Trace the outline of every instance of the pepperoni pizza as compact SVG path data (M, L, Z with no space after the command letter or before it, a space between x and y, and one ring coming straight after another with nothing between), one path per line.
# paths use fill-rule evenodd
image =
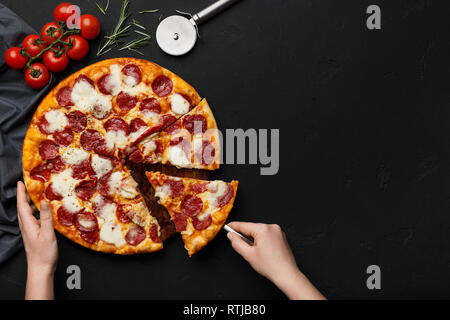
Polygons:
M168 211L175 225L177 231L181 233L184 243L190 257L200 250L215 237L223 226L233 205L238 185L238 181L233 181L229 184L222 181L208 181L186 178L173 177L162 174L159 172L146 172L147 176L155 191L155 196L159 198L159 203L163 205Z
M125 160L137 162L166 164L180 168L213 170L219 168L220 146L217 125L206 100L200 98L195 89L173 73L153 63L144 60L128 58L116 58L95 63L73 74L61 82L48 94L37 108L25 137L23 149L23 175L30 197L38 208L42 200L49 201L52 208L55 228L68 238L84 246L97 251L120 254L130 254L156 251L162 249L161 225L151 212ZM199 249L191 249L190 254Z

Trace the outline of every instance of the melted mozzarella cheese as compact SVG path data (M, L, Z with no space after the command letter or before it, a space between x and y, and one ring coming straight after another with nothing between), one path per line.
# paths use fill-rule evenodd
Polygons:
M126 243L120 226L110 221L108 221L102 225L100 232L100 239L105 242L113 244L118 247L123 247Z
M45 118L48 123L46 129L49 133L60 132L58 131L63 131L68 124L68 120L66 116L62 111L58 110L51 110L45 114Z
M144 155L148 155L153 153L155 152L157 147L156 143L152 140L151 140L144 144L143 145L143 153Z
M79 180L72 178L72 170L73 169L69 168L63 171L52 176L52 187L54 191L64 197L66 197L72 195L74 191L76 184L81 180Z
M100 218L101 218L106 221L116 221L116 209L117 207L115 203L107 203L103 205L100 210Z
M127 199L135 199L138 194L137 190L138 186L137 184L132 177L127 177L127 178L123 180L118 190L119 194L123 197Z
M84 80L77 82L74 86L71 94L71 98L74 103L78 109L84 112L89 112L93 113L95 117L102 119L111 111L112 105L110 98L97 92L94 87L92 87L90 83Z
M72 195L73 196L68 196L64 197L62 201L62 205L65 209L71 213L75 213L80 211L82 208L77 197Z
M226 193L227 189L227 185L225 182L221 181L211 181L207 186L208 191L207 196L208 203L210 208L215 207L217 207L217 199L221 197Z
M167 157L171 164L176 166L179 167L188 168L192 166L191 161L187 158L186 154L181 147L177 145L178 146L173 146L169 147Z
M122 173L118 171L111 173L111 175L108 183L109 185L109 194L113 194L117 191L121 184L122 180Z
M121 130L117 131L113 130L111 130L106 133L105 141L106 139L107 147L111 150L115 148L115 147L120 148L124 148L128 141L128 138L125 132Z
M169 97L170 105L171 103L171 108L174 113L178 115L182 115L186 114L189 110L190 106L190 104L182 95L175 93Z
M129 137L130 142L132 142L139 138L148 128L148 127L144 126L146 127L142 127L137 131L130 134Z
M132 87L136 86L137 85L137 81L136 78L135 78L131 76L126 76L124 81L127 86Z
M157 197L162 201L163 201L172 194L172 192L169 185L165 184L161 185L163 186L157 186L155 189L155 197Z
M112 95L116 95L120 92L122 87L121 76L121 71L119 65L115 64L110 66L110 75L108 78L108 82L106 83L106 87L108 91L110 91Z
M77 148L73 148L69 147L62 151L62 157L65 163L71 165L76 165L81 163L89 158L89 153L81 149Z
M145 118L153 122L155 122L160 118L160 114L147 110L140 111L144 117Z
M97 155L93 155L91 163L91 165L93 169L97 176L101 176L111 171L113 168L112 162L108 159L103 158Z

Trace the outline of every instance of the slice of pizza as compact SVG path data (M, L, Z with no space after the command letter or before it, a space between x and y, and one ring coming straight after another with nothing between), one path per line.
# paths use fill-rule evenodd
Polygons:
M159 198L158 202L166 208L170 215L178 232L180 232L189 256L191 256L200 250L214 238L223 226L232 208L236 195L238 185L238 181L233 181L229 183L221 181L207 181L195 179L174 177L165 175L159 172L147 172L146 174L155 191L155 197Z
M208 104L204 98L198 106L158 134L154 136L148 137L135 146L134 150L130 152L130 160L137 162L142 161L149 163L159 163L171 165L181 168L213 170L218 169L220 165L220 139L216 121Z

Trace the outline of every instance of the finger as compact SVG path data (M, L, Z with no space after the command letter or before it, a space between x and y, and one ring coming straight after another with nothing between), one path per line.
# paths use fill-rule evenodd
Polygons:
M50 235L54 234L53 225L53 218L51 208L49 203L45 201L42 201L40 205L40 218L41 234L46 235Z
M35 218L33 217L31 208L30 207L26 199L25 186L20 180L17 184L17 207L19 222L25 229L28 228L37 226L37 222Z
M238 253L245 259L248 260L250 257L252 251L252 247L248 245L245 241L241 239L241 237L231 232L230 231L227 235L227 236L231 243L233 249Z
M259 230L260 226L261 225L257 223L243 222L231 222L227 224L236 231L241 233L247 236L249 236L253 238L256 238L256 236Z

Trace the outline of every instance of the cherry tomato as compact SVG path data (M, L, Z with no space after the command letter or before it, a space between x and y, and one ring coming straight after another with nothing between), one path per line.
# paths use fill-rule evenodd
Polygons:
M88 41L83 38L82 36L76 35L73 35L69 36L66 42L72 40L72 46L71 48L67 50L67 55L73 60L79 60L84 58L87 54L89 50L89 46Z
M25 80L28 85L29 86L34 89L40 89L44 87L49 83L50 79L50 74L46 67L43 64L39 63L34 63L31 65L34 70L33 71L28 68L26 69L25 74Z
M36 44L36 40L40 39L39 35L34 34L33 34L26 36L22 43L22 46L27 52L31 57L33 57L39 54L42 50L40 46ZM41 40L38 41L40 41L43 48L47 48L47 43Z
M85 14L80 16L80 23L81 35L86 39L90 40L94 39L99 35L100 31L100 23L98 19L94 16L89 14Z
M17 47L11 47L6 51L5 56L5 61L9 67L13 68L14 69L20 69L24 68L28 60L28 57L23 57L20 53L21 48Z
M61 35L61 30L59 29L59 25L55 22L50 22L46 24L45 24L41 32L41 37L47 44L51 44L51 42L57 40ZM49 37L51 36L47 33L48 31L53 28L53 37Z
M62 21L66 22L68 18L73 14L68 10L71 5L71 4L67 2L62 2L64 3L59 4L54 10L53 14L55 21Z
M53 72L60 72L67 68L67 67L69 63L69 59L65 53L61 54L60 56L56 56L54 52L51 50L46 51L43 56L43 61L45 65L48 69L49 70Z

